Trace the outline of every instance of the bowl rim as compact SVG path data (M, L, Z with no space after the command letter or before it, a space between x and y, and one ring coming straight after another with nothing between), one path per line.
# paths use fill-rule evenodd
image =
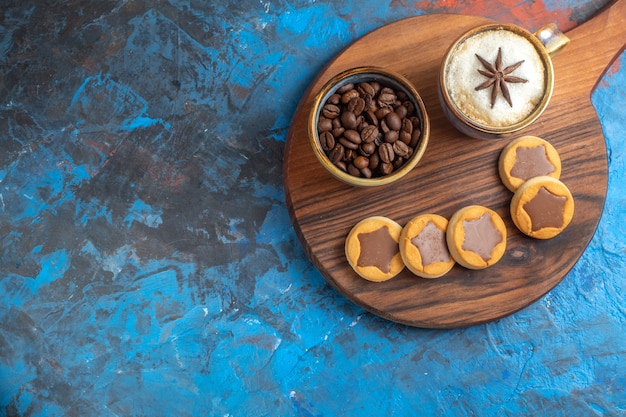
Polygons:
M430 124L425 105L419 93L413 84L403 75L382 67L372 66L360 66L345 70L335 75L325 83L315 96L308 118L308 131L309 141L318 160L332 176L347 184L363 187L381 186L392 183L408 174L417 164L423 156L428 144L430 133ZM359 78L355 82L377 79L389 83L394 87L400 87L410 98L418 111L417 115L420 119L422 132L419 144L408 161L398 169L387 175L371 178L356 177L340 169L328 159L319 142L317 127L318 118L324 103L338 89L342 86L349 83L355 77Z
M546 109L551 99L554 89L554 69L551 57L543 44L534 34L522 27L512 23L497 22L479 25L461 34L447 49L442 58L439 74L439 96L444 101L447 108L455 117L459 121L473 129L485 135L499 137L514 133L530 125L540 117ZM445 75L450 55L455 50L467 39L480 33L491 30L507 30L521 35L532 44L540 55L545 66L545 78L544 82L546 93L528 116L519 122L505 126L491 126L474 121L461 112L449 95L445 85Z

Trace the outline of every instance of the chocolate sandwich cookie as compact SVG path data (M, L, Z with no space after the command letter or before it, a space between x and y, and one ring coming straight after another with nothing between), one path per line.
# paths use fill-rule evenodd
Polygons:
M521 232L531 237L539 239L549 239L561 233L568 225L572 219L574 212L574 199L568 187L560 181L548 176L540 176L528 180L518 188L513 197L510 205L511 215L514 223Z
M378 282L389 280L394 277L404 269L404 264L399 249L399 240L402 228L397 222L382 216L374 216L365 219L356 224L349 233L345 242L345 254L350 265L358 275L367 280Z
M538 176L549 176L559 180L561 172L561 162L559 154L553 146L548 142L541 138L533 136L523 136L509 143L502 151L499 158L498 165L499 174L501 179L504 184L510 191L515 192L525 181Z
M490 267L500 260L505 252L507 235L506 227L501 217L495 211L482 206L474 205L462 208L453 215L449 222L446 234L447 245L452 256L459 264L467 268L476 270Z
M432 214L426 214L413 217L404 227L400 236L400 240L399 245L402 258L407 268L416 275L423 278L438 278L446 274L454 266L455 262L449 252L446 241L446 231L448 224L448 220L440 215Z

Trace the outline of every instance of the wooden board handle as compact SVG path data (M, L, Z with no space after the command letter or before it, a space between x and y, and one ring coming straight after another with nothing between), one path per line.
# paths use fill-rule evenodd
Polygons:
M555 69L561 69L556 76L561 85L554 91L567 91L573 95L581 95L589 97L595 86L610 65L626 47L626 0L617 0L597 15L588 21L566 33L571 42L565 49L553 58Z

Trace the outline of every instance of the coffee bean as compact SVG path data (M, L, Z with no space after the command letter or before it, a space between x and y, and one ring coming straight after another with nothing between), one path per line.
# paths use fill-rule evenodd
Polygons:
M421 137L421 130L419 129L414 129L414 130L411 137L411 141L409 145L413 148L417 147Z
M394 111L399 116L400 120L404 120L408 113L408 109L403 105L399 105L401 106L397 106Z
M356 177L360 177L361 175L361 173L359 169L352 164L348 164L347 167L348 173Z
M340 115L340 109L337 105L333 104L328 104L323 107L322 112L324 116L325 117L329 119L333 119Z
M397 157L392 163L392 164L395 169L399 169L404 163L405 162L405 158L401 157Z
M342 94L341 101L344 104L350 103L348 102L354 98L360 97L359 96L359 92L356 90L352 89L348 91Z
M382 118L383 120L385 116L393 110L390 107L386 106L382 106L382 107L378 109L375 113L375 115L379 120L379 124Z
M412 139L412 135L409 133L403 130L400 132L399 140L400 140L405 143L405 144L410 145L411 139Z
M335 138L342 136L346 129L344 127L340 126L335 128L331 131L331 132ZM337 120L336 118L335 120Z
M413 129L413 124L411 120L407 118L403 118L405 119L402 119L402 125L401 130L410 134L412 133Z
M391 129L388 127L386 122L384 118L382 118L379 122L379 127L382 132L385 133L389 132Z
M357 121L356 116L354 113L347 111L342 113L340 117L342 126L347 129L355 129L358 125Z
M336 144L334 148L329 152L328 156L332 163L336 164L338 162L343 160L345 154L345 150L343 146L340 144Z
M328 131L332 130L332 122L329 118L321 117L318 122L318 131L321 132Z
M357 131L353 130L346 130L344 133L344 137L350 141L351 142L358 145L362 142L361 136Z
M365 167L360 169L360 171L363 177L368 178L372 178L372 171L367 166Z
M375 153L377 148L376 146L373 142L369 142L367 143L361 143L359 150L361 154L368 157Z
M340 94L340 95L350 90L354 89L354 84L352 83L348 83L337 89L336 93Z
M383 175L387 175L393 172L394 168L394 167L391 163L381 162L378 168L378 169Z
M334 148L335 146L335 139L332 133L327 131L323 132L319 135L320 140L320 144L323 150L328 151Z
M357 97L353 98L348 102L347 107L348 111L352 112L353 113L357 116L361 114L365 108L365 101L360 97Z
M406 108L407 110L407 115L410 114L414 114L415 110L415 107L412 101L408 100L404 100L406 101L403 101L402 106Z
M355 157L357 153L357 151L350 148L345 148L345 151L343 160L348 162L352 161Z
M385 121L390 130L392 130L399 131L402 127L402 117L396 112L395 111L391 111L385 115Z
M395 154L403 158L407 158L410 154L409 147L407 144L402 141L396 141L393 145L393 149Z
M339 143L345 147L347 149L355 150L359 148L358 147L359 145L347 139L345 136L345 135L340 138L339 139Z
M393 161L395 157L394 151L393 149L393 145L389 143L384 143L379 146L378 152L381 162L385 163L389 163Z
M369 166L369 160L367 157L363 156L358 156L354 159L353 163L359 170L360 168L360 170Z
M328 104L332 104L336 105L340 104L341 95L336 93L332 95L331 95L327 101Z
M385 91L381 91L379 95L378 102L379 106L383 107L387 107L393 105L397 99L396 95L392 92ZM386 90L388 89L384 89L382 90Z
M374 126L378 126L378 118L376 115L374 110L368 109L364 114L364 118L366 122Z
M373 125L366 125L361 131L360 135L363 142L372 143L375 141L375 140L379 135L380 134L377 127Z
M346 172L347 172L347 167L345 162L343 161L337 161L337 162L333 164L338 167L341 171Z
M385 133L385 142L393 144L399 139L399 132L396 130L391 130Z
M363 95L365 95L374 96L376 92L374 88L370 83L366 82L362 82L357 86L357 90Z
M371 170L375 170L378 168L380 161L380 159L378 153L372 153L369 158L369 167Z

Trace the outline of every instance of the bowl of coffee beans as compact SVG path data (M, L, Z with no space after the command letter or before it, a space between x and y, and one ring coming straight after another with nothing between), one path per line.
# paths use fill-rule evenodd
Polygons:
M386 185L403 177L415 167L424 154L429 138L429 121L424 104L414 86L404 77L386 69L374 67L359 67L342 72L329 80L315 97L308 121L308 134L315 155L325 169L336 178L351 185L365 187Z

